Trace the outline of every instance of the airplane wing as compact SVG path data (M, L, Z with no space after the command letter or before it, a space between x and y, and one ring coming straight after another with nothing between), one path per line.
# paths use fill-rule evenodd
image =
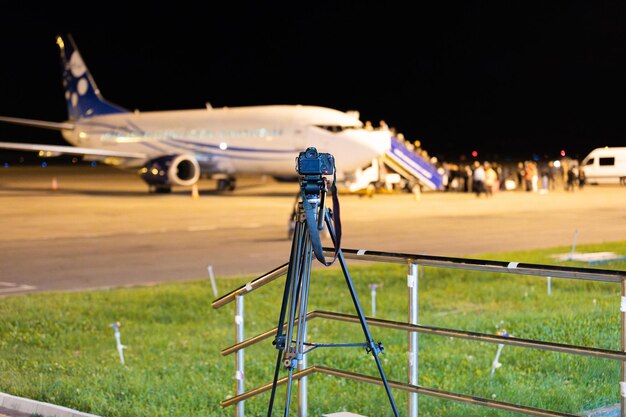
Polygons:
M112 157L125 158L131 158L142 159L147 158L147 155L142 153L124 152L111 150L107 150L69 146L56 145L36 144L5 142L0 142L0 149L31 151L39 152L43 156L57 156L63 154L85 156Z
M57 130L74 130L76 126L72 123L62 122L52 122L37 120L20 118L8 117L0 116L0 122L4 122L14 124L33 127L50 129Z
M84 156L107 157L130 158L144 159L148 155L140 153L126 152L69 146L5 142L0 142L0 149L18 150L39 152L41 156L51 157L63 154ZM76 124L65 122L53 122L30 119L0 116L0 122L15 124L33 127L57 130L75 130Z

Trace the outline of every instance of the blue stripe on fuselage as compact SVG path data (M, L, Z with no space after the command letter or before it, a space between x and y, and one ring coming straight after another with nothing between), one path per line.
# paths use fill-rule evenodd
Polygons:
M230 151L243 152L251 152L274 153L293 153L297 151L293 150L280 150L264 149L252 148L234 147L228 146L226 150ZM193 145L201 147L205 147L217 149L221 149L219 145L198 142L181 139L171 138L167 140Z
M208 152L202 149L197 149L197 146L214 149L220 149L218 145L196 144L193 142L186 141L178 139L174 140L163 140L162 143L177 147L202 154L231 159L253 160L264 161L277 161L284 160L284 157L264 157L257 157L242 155L241 154L237 155L222 153ZM298 151L278 151L277 153L285 154L292 153L295 157ZM238 152L246 152L242 148L238 148ZM254 152L259 150L250 149L250 152ZM229 148L226 150L230 150L234 148ZM269 153L273 151L265 151Z

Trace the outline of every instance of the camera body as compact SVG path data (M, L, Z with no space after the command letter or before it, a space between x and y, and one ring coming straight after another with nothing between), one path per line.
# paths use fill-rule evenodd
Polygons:
M296 170L299 175L304 176L310 176L333 175L335 168L334 157L328 153L318 153L316 148L312 147L309 147L296 158Z

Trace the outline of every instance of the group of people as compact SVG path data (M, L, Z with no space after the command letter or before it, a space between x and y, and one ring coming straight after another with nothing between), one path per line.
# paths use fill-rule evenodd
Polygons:
M439 166L438 170L443 176L443 183L444 191L474 192L478 198L483 195L490 197L499 191L510 190L522 190L530 192L546 193L557 188L557 182L567 191L572 191L576 188L582 189L585 182L583 166L579 165L577 161L566 158L559 161L542 161L528 160L510 163L500 163L485 161L476 161L464 163L440 163L436 157L432 157L421 146L420 141L407 141L402 133L396 133L394 128L389 128L398 140L404 144L408 149L430 163ZM380 128L389 129L384 121L380 121ZM367 122L366 127L373 130L371 123Z
M487 196L492 196L495 191L499 190L499 184L498 175L496 171L490 163L486 161L481 164L479 161L475 161L472 180L473 180L472 188L477 197L480 197L483 193Z
M514 163L498 163L486 161L462 164L444 163L441 168L444 175L444 191L472 192L479 196L493 196L497 191L510 190L522 190L528 192L546 193L556 189L559 183L567 191L572 191L576 188L582 189L584 182L584 173L581 167L574 161L560 161L562 165L556 164L552 161L539 162L531 160Z
M584 187L586 180L584 172L584 168L581 164L580 168L578 165L573 164L567 168L565 191L574 191L577 186L580 190Z
M443 163L444 191L451 191L472 192L479 196L483 195L490 196L501 189L502 185L500 178L503 178L502 166L488 161L480 162L475 160L473 164L451 164Z

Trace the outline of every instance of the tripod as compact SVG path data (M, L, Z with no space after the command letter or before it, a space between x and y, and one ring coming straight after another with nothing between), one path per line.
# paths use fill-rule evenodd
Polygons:
M308 177L300 182L302 200L298 204L290 257L276 335L273 343L278 351L267 417L272 417L273 406L281 363L288 372L288 377L284 416L288 417L289 413L294 370L305 354L318 347L334 347L361 346L373 355L395 417L399 415L379 357L383 350L382 343L375 343L372 338L344 259L339 244L331 218L331 210L325 208L326 180L322 177ZM319 260L327 266L332 265L322 260L319 232L323 227L323 222L325 222L336 249L336 257L339 261L355 308L357 312L366 341L362 343L318 344L305 342L306 321L313 251ZM338 212L338 206L333 208ZM317 218L312 217L317 213Z

